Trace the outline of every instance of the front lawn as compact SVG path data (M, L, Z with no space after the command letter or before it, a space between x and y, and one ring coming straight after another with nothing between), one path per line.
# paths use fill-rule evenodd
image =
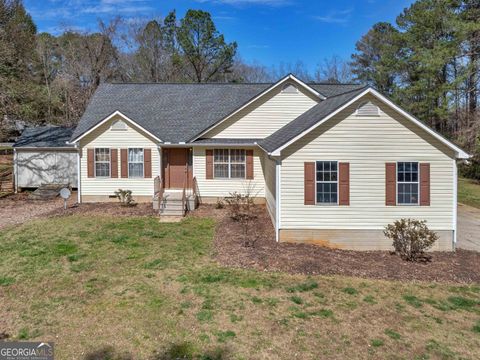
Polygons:
M31 339L55 341L57 359L177 359L315 359L324 358L395 359L478 358L480 354L480 285L463 286L450 284L369 280L359 278L293 275L222 267L212 260L211 247L215 224L213 219L192 217L176 224L159 223L157 219L148 217L131 218L95 217L71 215L32 222L0 232L0 336L8 334L11 339Z
M480 208L480 184L474 180L463 178L459 178L458 185L458 202L478 208Z

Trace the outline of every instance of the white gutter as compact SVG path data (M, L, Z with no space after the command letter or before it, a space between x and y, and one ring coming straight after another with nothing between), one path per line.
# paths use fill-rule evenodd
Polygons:
M458 196L458 172L456 159L453 159L453 250L456 250L457 240L457 216Z
M49 150L53 151L58 150L66 150L75 151L75 147L70 146L64 147L66 146L60 147L35 147L21 146L23 147L14 148L21 151L24 150Z
M277 158L276 163L276 177L275 175L276 183L276 194L275 196L276 204L275 210L276 214L275 219L276 225L275 223L276 242L280 242L280 238L281 216L281 210L280 212L281 206L281 160Z

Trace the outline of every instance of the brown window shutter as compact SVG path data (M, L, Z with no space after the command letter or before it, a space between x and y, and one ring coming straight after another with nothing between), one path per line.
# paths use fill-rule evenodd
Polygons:
M304 165L304 205L315 205L315 162L305 162Z
M128 156L127 149L121 149L121 178L128 178Z
M207 149L206 152L206 179L213 179L213 150L211 149Z
M118 150L116 149L112 149L110 150L111 158L111 178L118 178Z
M339 205L344 205L346 206L350 205L350 178L349 163L339 163Z
M94 149L87 149L87 176L88 178L92 178L95 177L94 164Z
M428 163L421 163L420 166L420 205L423 206L430 206L430 164Z
M396 204L396 163L386 163L386 205L389 206L395 206Z
M246 179L254 179L254 156L253 158L254 151L252 150L246 150Z
M144 178L151 178L152 176L152 160L151 149L144 149Z

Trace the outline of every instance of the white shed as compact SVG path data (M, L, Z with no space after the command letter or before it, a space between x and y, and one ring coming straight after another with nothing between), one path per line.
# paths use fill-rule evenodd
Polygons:
M15 182L16 190L23 188L36 188L45 184L67 184L75 188L77 187L78 161L78 153L76 148L72 145L67 144L74 129L70 128L47 126L43 127L27 128L14 145L14 160Z

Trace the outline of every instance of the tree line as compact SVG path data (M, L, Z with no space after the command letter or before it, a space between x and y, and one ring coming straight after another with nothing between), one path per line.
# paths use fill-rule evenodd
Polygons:
M321 62L312 74L302 62L267 67L261 64L248 64L240 58L237 42L227 42L222 34L218 31L210 14L200 10L188 10L182 19L173 11L161 19L127 21L117 18L107 22L100 21L96 32L80 32L67 29L57 36L47 33L38 33L35 24L20 0L0 0L0 122L6 118L23 119L33 123L76 124L91 96L102 81L137 82L271 82L291 72L305 81L360 82L372 85L426 123L480 157L479 81L480 51L480 2L476 0L418 0L399 15L394 23L381 22L374 25L357 43L350 60L334 56Z
M357 42L350 66L355 79L371 84L383 93L388 95L410 112L442 134L454 140L476 156L472 161L477 165L468 167L466 175L480 179L480 124L479 101L480 39L480 2L476 0L419 0L403 11L396 19L395 24L384 22L377 23Z

